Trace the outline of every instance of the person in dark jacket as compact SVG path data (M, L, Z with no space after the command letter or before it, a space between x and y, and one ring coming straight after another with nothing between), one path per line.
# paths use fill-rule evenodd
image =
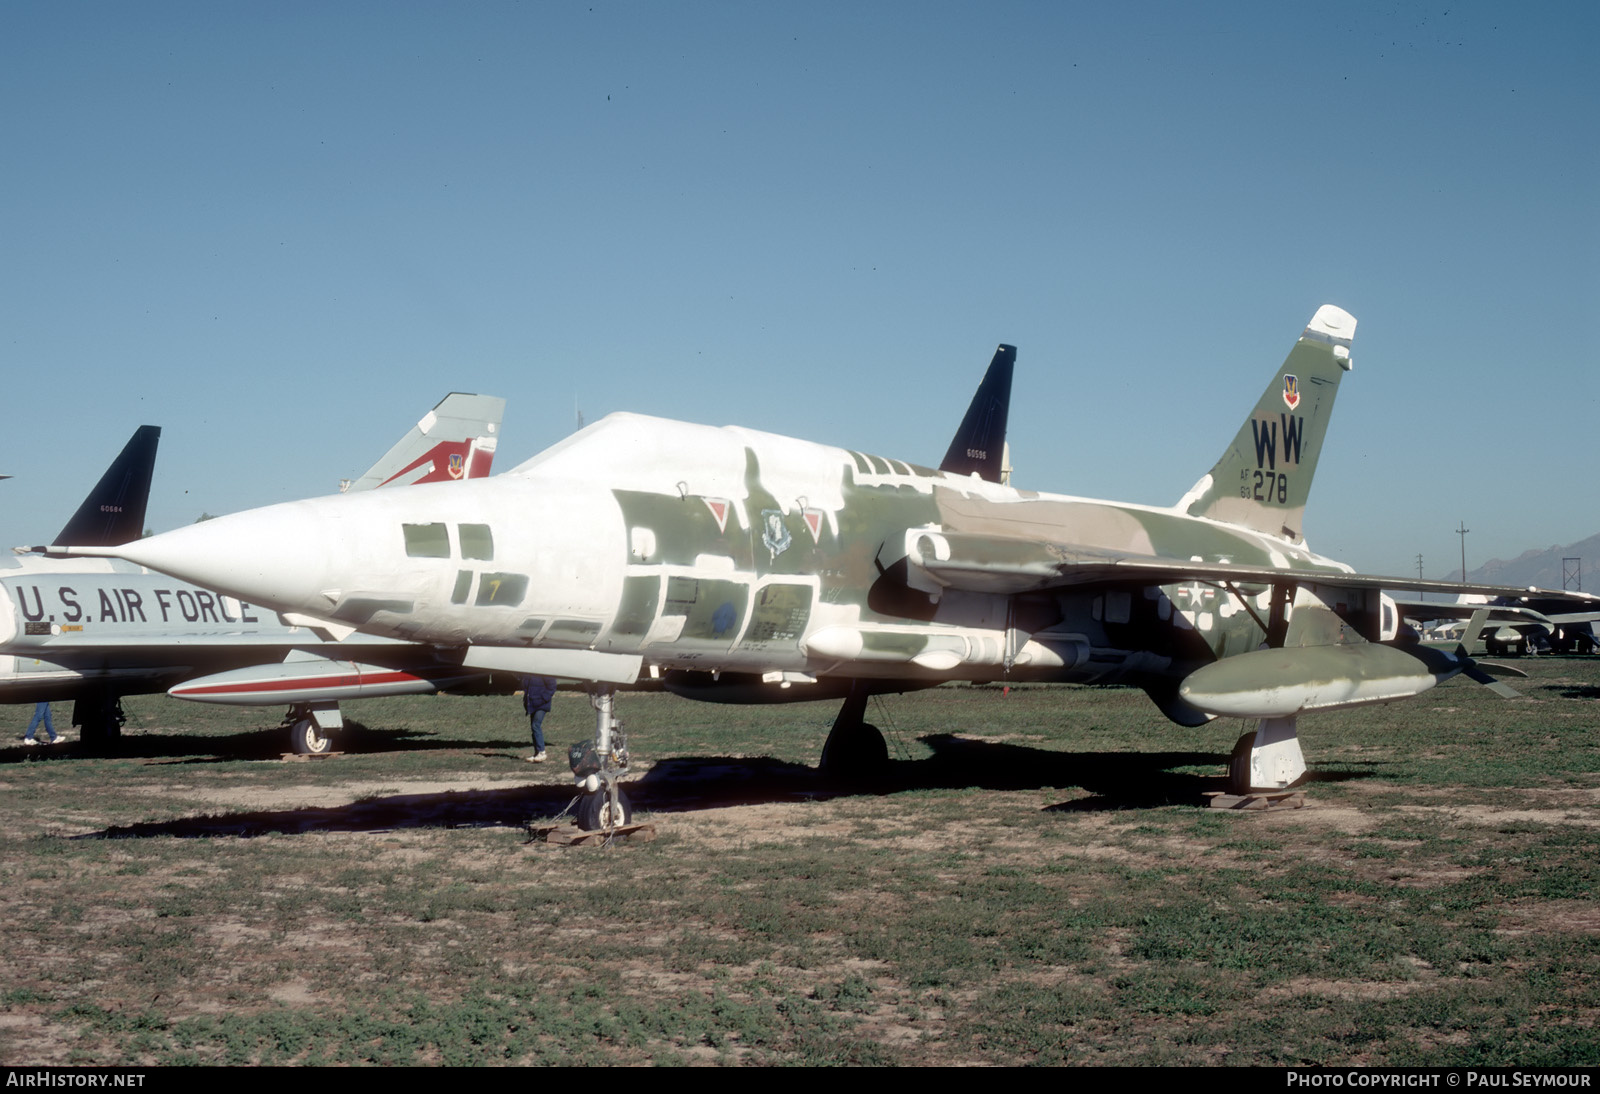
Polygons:
M522 678L524 708L530 719L530 728L535 754L529 757L530 762L541 763L547 760L542 724L545 716L552 708L552 703L557 687L557 680L550 677L529 675Z

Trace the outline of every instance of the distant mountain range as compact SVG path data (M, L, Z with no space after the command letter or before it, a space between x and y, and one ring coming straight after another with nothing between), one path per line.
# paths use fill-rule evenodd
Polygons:
M1558 590L1563 588L1563 558L1581 558L1581 586L1583 591L1600 593L1600 532L1585 539L1566 546L1555 546L1542 550L1531 549L1511 560L1493 559L1469 573L1468 580L1476 582L1520 586L1531 585ZM1460 580L1460 570L1453 570L1445 580Z

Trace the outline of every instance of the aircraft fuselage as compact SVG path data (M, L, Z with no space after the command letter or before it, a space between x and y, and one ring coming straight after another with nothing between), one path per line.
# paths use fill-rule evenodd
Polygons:
M142 562L176 568L235 597L334 620L374 634L438 645L584 651L638 659L643 671L707 688L727 673L748 689L752 676L772 686L771 698L804 699L819 676L899 680L915 686L944 680L1175 681L1202 664L1261 645L1273 610L1271 589L1193 581L1169 586L1139 581L1026 591L943 588L916 570L908 544L920 533L1087 546L1111 554L1173 557L1341 575L1349 570L1282 539L1176 511L1030 492L888 459L734 427L714 428L618 413L508 473L485 480L296 502L218 519L132 546ZM1319 628L1331 642L1362 605L1326 604L1303 588L1280 612L1289 629Z

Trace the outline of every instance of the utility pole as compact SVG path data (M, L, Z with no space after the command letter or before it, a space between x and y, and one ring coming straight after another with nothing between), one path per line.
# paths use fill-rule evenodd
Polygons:
M1424 575L1423 564L1423 556L1420 552L1416 557L1416 565L1419 582L1423 580ZM1419 594L1421 599L1426 601L1426 592Z
M1458 528L1456 532L1461 538L1461 580L1462 584L1466 584L1467 580L1467 572L1465 558L1465 536L1470 530L1465 528L1464 521L1458 521Z

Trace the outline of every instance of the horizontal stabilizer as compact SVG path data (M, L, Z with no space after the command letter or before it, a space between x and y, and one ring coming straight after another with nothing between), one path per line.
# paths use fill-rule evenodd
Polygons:
M1491 622L1535 624L1549 631L1556 621L1533 609L1510 605L1486 605L1479 603L1462 603L1413 600L1396 598L1395 603L1398 610L1406 617L1419 620L1458 619L1470 619L1477 611L1486 610L1486 619Z

